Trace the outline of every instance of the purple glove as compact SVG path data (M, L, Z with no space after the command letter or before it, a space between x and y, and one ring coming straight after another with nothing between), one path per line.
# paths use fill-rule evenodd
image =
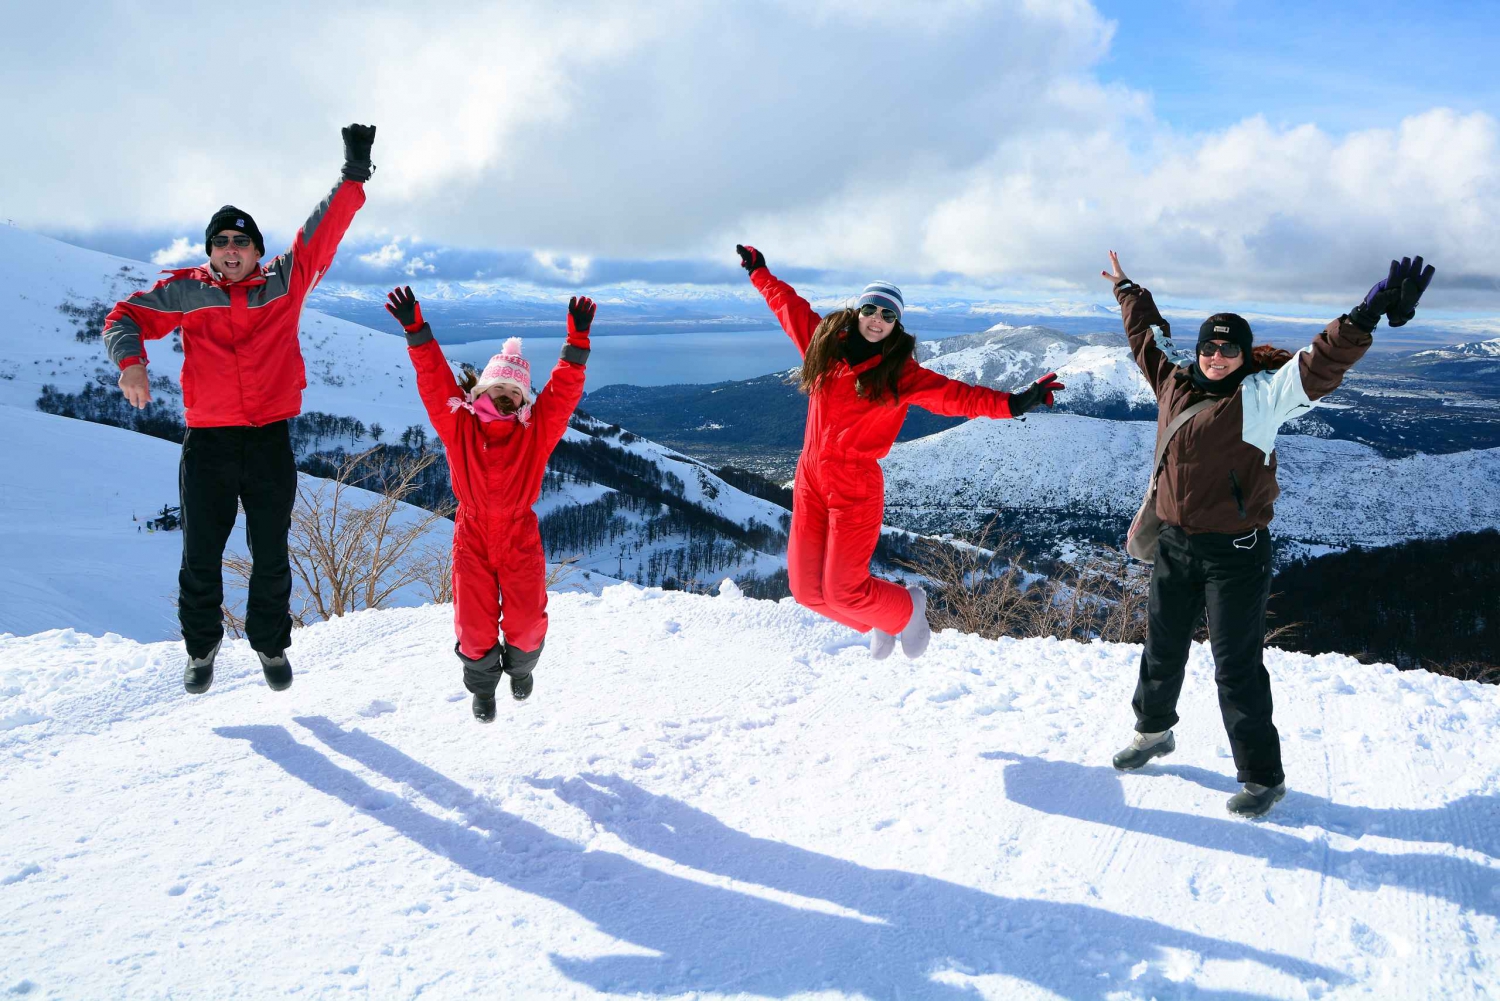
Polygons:
M1373 286L1358 309L1366 316L1373 316L1377 323L1379 314L1384 313L1391 327L1401 326L1414 317L1416 305L1430 283L1436 269L1430 265L1423 267L1423 257L1418 257L1391 261L1389 275Z

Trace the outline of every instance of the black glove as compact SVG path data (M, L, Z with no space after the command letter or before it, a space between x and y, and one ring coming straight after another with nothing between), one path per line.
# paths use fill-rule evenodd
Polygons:
M1057 382L1056 372L1046 374L1023 392L1009 394L1009 409L1012 417L1020 417L1039 404L1044 404L1049 407L1054 406L1054 392L1065 389L1064 384Z
M758 269L767 267L766 262L761 252L752 246L736 245L736 249L741 259L741 264L749 274Z
M368 180L374 169L370 161L370 155L377 127L352 124L342 129L345 152L345 161L343 169L343 177L349 180L363 182Z
M420 329L424 322L419 303L408 286L395 288L388 296L388 302L385 307L407 332L415 332Z
M578 342L580 347L588 347L587 335L596 311L596 305L589 297L572 297L569 302L568 339L570 343Z
M1418 257L1391 261L1388 276L1375 284L1361 303L1349 312L1349 319L1366 332L1373 332L1383 313L1392 327L1400 327L1414 317L1416 305L1435 274L1435 268L1430 265L1423 267L1423 257Z

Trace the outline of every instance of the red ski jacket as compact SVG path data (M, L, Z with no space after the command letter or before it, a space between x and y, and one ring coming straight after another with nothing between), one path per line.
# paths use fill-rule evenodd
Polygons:
M539 498L547 460L568 427L569 419L583 395L588 351L567 344L548 382L533 403L529 428L518 421L481 421L477 415L456 404L465 399L437 341L429 339L408 349L416 373L419 394L447 452L452 487L460 505L459 524L476 517L487 528L492 519L505 519L516 509L530 509ZM422 330L430 337L430 327Z
M259 274L237 282L223 282L207 264L164 272L170 276L116 304L106 318L103 336L111 358L121 369L147 360L144 341L163 337L181 328L184 359L181 377L186 423L189 427L260 426L299 415L306 381L298 334L304 300L330 266L340 242L365 198L361 182L343 180L317 207L297 235L291 248L260 268Z
M959 382L921 367L915 360L908 360L898 383L898 402L872 402L856 393L856 376L879 363L878 356L853 367L840 358L816 392L810 398L803 454L815 458L846 459L879 459L887 454L897 438L909 405L916 405L937 414L948 416L1010 418L1009 393ZM803 356L822 317L791 287L761 267L749 276Z

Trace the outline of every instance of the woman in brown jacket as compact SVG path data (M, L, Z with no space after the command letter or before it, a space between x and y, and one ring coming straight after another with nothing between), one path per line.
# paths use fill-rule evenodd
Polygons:
M1148 633L1132 705L1137 719L1134 742L1114 757L1115 768L1134 769L1175 749L1176 708L1193 633L1206 608L1222 716L1243 790L1227 801L1231 814L1260 817L1286 793L1278 733L1273 723L1270 679L1263 662L1265 615L1272 571L1269 525L1277 496L1275 442L1277 429L1338 387L1346 371L1365 354L1382 313L1397 327L1409 320L1434 271L1419 258L1391 263L1390 271L1353 310L1328 324L1309 346L1295 355L1266 345L1252 346L1251 325L1236 313L1215 313L1199 327L1196 360L1173 361L1170 329L1148 291L1127 279L1114 252L1109 252L1112 270L1100 273L1112 282L1134 358L1158 397L1159 434L1190 406L1209 400L1170 440L1157 481L1156 512L1162 523L1150 585Z

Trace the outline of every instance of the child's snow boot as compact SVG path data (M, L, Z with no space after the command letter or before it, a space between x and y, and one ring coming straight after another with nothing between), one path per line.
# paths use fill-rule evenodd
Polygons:
M1284 797L1286 791L1285 782L1270 787L1248 782L1243 785L1243 790L1229 798L1226 804L1228 812L1237 816L1250 818L1263 816L1279 801Z
M267 685L274 691L283 691L291 686L293 679L292 670L284 651L280 654L272 655L257 651Z
M495 720L497 708L494 692L487 693L474 693L472 701L472 709L475 719L482 723L490 723Z
M212 684L215 660L222 643L222 639L202 658L189 657L189 663L184 672L184 686L187 693L198 694L206 692Z
M516 701L525 701L533 691L534 681L532 674L527 674L520 676L511 676L510 681L510 686L513 697Z
M513 698L517 701L525 701L532 693L534 682L532 674L539 660L544 643L532 651L521 651L510 645L506 646L502 656L503 669L510 677L510 685Z
M894 649L896 637L880 630L872 628L870 638L870 646L871 658L875 660L883 660L890 656Z
M1113 766L1119 770L1133 770L1141 767L1156 757L1168 755L1175 751L1175 738L1171 729L1159 732L1137 732L1134 737L1130 746L1118 752L1113 759Z
M931 630L926 614L927 594L920 586L908 585L907 589L911 597L913 605L911 617L900 635L903 652L909 659L916 659L924 653L931 639Z

